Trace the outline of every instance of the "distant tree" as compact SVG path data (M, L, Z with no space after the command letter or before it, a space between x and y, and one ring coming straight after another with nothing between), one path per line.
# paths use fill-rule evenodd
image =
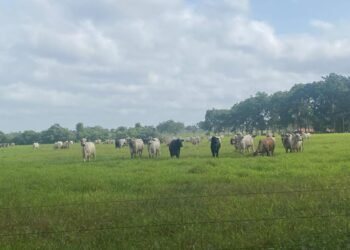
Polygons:
M85 127L83 133L84 137L91 141L97 140L98 139L105 140L109 138L110 136L109 130L101 127L102 126L95 126L93 127Z
M261 130L270 129L274 130L289 129L312 128L316 131L325 131L329 129L339 132L350 131L350 78L332 73L320 81L306 84L297 84L292 87L290 91L284 92L278 92L270 96L264 93L258 93L253 97L248 98L238 103L234 104L230 110L207 110L204 121L198 124L200 127L208 131L219 130L223 127L231 127L231 130L244 130L250 132L253 130Z
M52 143L58 141L64 141L72 139L73 135L70 131L66 128L61 127L59 124L54 124L47 130L41 132L41 142L44 143Z
M41 134L37 132L30 130L29 131L25 131L20 135L21 141L15 141L16 144L33 144L31 143L36 142L40 141Z
M84 126L82 122L80 122L76 124L76 140L78 141L84 137Z
M115 130L113 132L113 137L116 139L121 139L129 137L128 132L128 128L126 127L120 126L122 127L119 127Z
M162 122L156 126L157 130L161 133L166 133L173 134L175 135L184 130L185 127L183 123L179 122L176 122L172 120L167 120L169 121Z
M17 138L20 134L21 136L21 132L11 132L13 133L6 134L7 142L15 142L16 144L15 138Z
M263 130L267 129L268 122L271 118L271 112L269 108L269 97L266 93L258 92L255 97L251 97L239 103L234 105L231 109L228 115L228 119L230 123L233 130L247 131L247 132L251 133L255 130Z
M232 127L232 124L229 119L230 117L230 112L229 110L219 109L212 109L207 111L205 115L205 121L198 124L199 125L201 129L208 131L219 132L221 132L227 128Z
M288 126L291 122L290 116L288 111L289 109L289 105L286 101L290 93L286 92L277 92L270 96L268 104L268 108L270 112L270 118L268 122L268 127L273 130L282 130L283 128L287 128Z
M197 125L189 125L185 127L185 129L186 131L194 134L199 130L199 126Z
M5 132L4 134L1 130L0 133L0 143L8 142L7 141L7 136L5 134Z

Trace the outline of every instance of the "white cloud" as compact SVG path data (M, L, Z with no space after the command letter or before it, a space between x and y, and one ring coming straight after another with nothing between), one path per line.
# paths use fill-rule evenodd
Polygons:
M0 84L2 107L15 110L16 115L8 116L8 123L18 124L18 115L22 118L21 126L32 124L31 119L41 120L37 128L46 129L53 121L72 128L78 121L109 127L132 125L136 122L155 125L164 120L173 119L189 123L195 123L203 119L205 111L212 108L229 108L235 103L260 91L272 92L287 89L295 83L317 80L330 72L349 73L346 67L350 62L350 36L345 32L337 32L337 26L315 19L310 24L319 29L332 31L321 34L291 34L284 36L277 33L273 26L261 20L255 20L250 16L250 1L176 0L114 1L110 0L92 1L78 1L29 0L12 2L18 5L15 12L2 20L9 36L1 36L0 41ZM85 105L89 105L89 112L86 111ZM10 130L15 127L8 125Z
M78 106L84 103L85 99L83 95L77 95L69 92L52 89L46 89L40 88L30 85L23 83L15 83L2 87L0 85L0 95L2 99L8 101L9 105L12 102L19 104L26 105L41 105L45 107L67 107Z
M332 23L320 20L317 20L315 19L310 21L310 25L313 27L324 31L328 31L334 28L333 24Z
M244 18L239 17L233 19L229 24L229 33L228 37L234 46L247 48L249 50L255 51L272 54L280 53L282 49L282 45L280 41L276 36L272 27L262 22L258 21L251 20Z
M249 0L234 0L236 1L228 0L224 0L225 3L232 8L236 10L241 11L248 12L249 10L250 5Z

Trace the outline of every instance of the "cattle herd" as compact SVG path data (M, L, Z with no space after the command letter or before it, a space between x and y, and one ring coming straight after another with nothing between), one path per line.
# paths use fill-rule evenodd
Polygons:
M131 158L142 157L142 153L146 144L149 158L156 158L160 156L161 142L165 143L168 147L171 158L179 158L181 149L186 141L187 142L197 146L201 142L201 137L197 136L195 137L188 137L184 139L176 138L162 138L162 140L155 138L151 138L143 140L141 139L134 139L128 138L122 139L118 139L114 141L116 148L129 147ZM252 153L254 156L261 155L273 156L276 144L276 140L273 134L269 134L264 138L259 141L257 147L254 146L254 136L249 134L245 135L238 133L231 138L230 142L238 152L242 154L247 153ZM304 147L304 139L310 139L311 133L296 132L292 133L286 133L281 135L282 143L287 153L290 152L302 152ZM221 146L223 136L211 136L207 138L210 145L210 149L213 157L219 157L219 153ZM86 161L84 150L83 147L83 157ZM94 150L94 157L96 152Z
M15 146L15 143L0 143L0 148L4 148L11 147Z
M97 140L93 142L88 142L85 138L80 141L82 152L83 160L88 161L96 158L96 148L95 144L114 144L116 148L129 147L131 158L141 158L144 148L147 147L148 154L149 158L156 158L160 156L161 152L161 143L167 144L171 158L179 158L181 149L185 143L190 143L194 145L198 145L201 142L202 138L198 136L193 137L188 137L183 139L179 138L150 138L146 139L128 138L112 140L110 139L105 141ZM265 138L260 139L257 146L254 145L254 135L238 133L230 139L230 144L233 145L236 151L242 154L248 153L254 155L262 155L273 156L276 144L276 140L274 134L267 134ZM281 134L281 141L286 153L301 152L304 150L304 141L310 138L312 134L296 131L292 133L289 132ZM208 141L210 144L210 149L213 157L219 157L219 154L222 143L223 136L209 136ZM54 149L67 149L75 142L71 141L58 141L53 144ZM0 143L0 147L7 147L14 146L14 143ZM40 145L37 141L32 144L33 149L39 149Z

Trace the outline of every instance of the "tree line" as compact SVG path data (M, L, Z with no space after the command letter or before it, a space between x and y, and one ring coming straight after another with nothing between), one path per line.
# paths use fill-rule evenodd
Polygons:
M55 124L46 130L39 132L28 130L27 131L10 133L6 134L0 131L0 143L11 143L13 142L18 145L28 145L37 142L45 144L50 144L59 141L78 141L82 138L87 138L92 141L99 139L103 141L109 139L118 139L130 137L145 139L151 137L159 137L164 134L175 135L182 133L196 133L199 129L196 125L190 126L185 126L184 123L183 123L170 120L159 123L156 127L150 126L143 126L139 123L136 123L134 127L125 127L121 126L115 129L107 129L100 126L89 127L85 127L83 123L77 123L74 130L70 130L59 125L60 124Z
M131 137L139 138L158 137L164 134L175 135L181 133L195 133L201 130L217 133L228 131L245 131L251 133L267 131L281 131L303 129L316 132L350 132L350 78L342 75L331 73L320 81L304 84L296 84L288 91L282 91L269 95L263 92L259 92L253 96L233 105L230 109L212 109L206 111L205 120L200 122L196 125L186 126L182 123L171 120L159 123L156 127L152 126L143 126L137 122L134 127L119 127L115 129L106 129L99 126L85 127L83 123L77 123L74 131L55 124L46 130L39 132L30 130L6 134L0 131L0 143L13 142L21 145L35 142L46 143L69 140L77 141L84 137L90 140L102 139L101 140Z
M230 109L217 109L207 110L205 116L205 120L199 123L199 127L207 131L219 132L224 131L246 131L251 133L267 131L278 131L297 130L304 129L315 132L350 132L350 78L342 75L331 73L320 81L304 84L296 84L288 91L281 91L270 95L260 92L253 96L233 105Z

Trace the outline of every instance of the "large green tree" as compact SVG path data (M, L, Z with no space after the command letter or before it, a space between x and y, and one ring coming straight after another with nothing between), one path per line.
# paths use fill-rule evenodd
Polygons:
M329 131L344 132L350 130L350 78L332 73L321 80L322 81L305 84L296 84L288 91L284 92L280 92L270 95L263 93L258 93L254 96L233 105L230 110L220 110L214 109L206 111L205 120L200 123L202 129L209 131L221 129L244 130L250 132L254 130L265 130L269 129L276 130L291 130L303 128L308 129L313 129L320 132Z
M185 127L183 123L179 122L176 122L172 120L167 120L169 121L162 122L156 126L157 130L161 133L166 133L173 134L175 135L184 130Z

